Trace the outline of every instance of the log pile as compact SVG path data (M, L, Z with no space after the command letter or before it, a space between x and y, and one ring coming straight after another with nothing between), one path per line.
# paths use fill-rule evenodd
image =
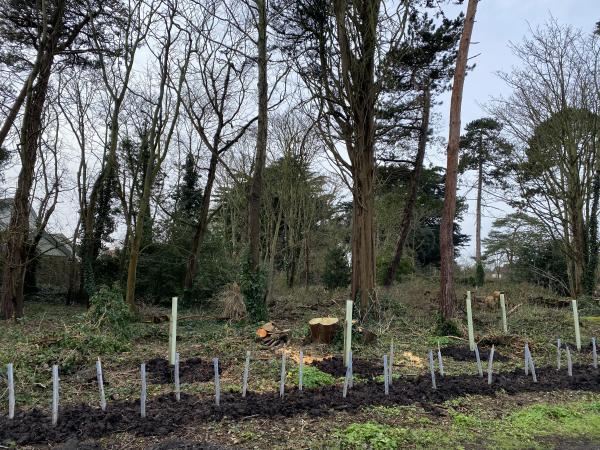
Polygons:
M287 342L288 338L289 329L285 330L280 329L272 322L267 322L257 329L256 334L261 343L265 345L270 348L275 348L285 344Z

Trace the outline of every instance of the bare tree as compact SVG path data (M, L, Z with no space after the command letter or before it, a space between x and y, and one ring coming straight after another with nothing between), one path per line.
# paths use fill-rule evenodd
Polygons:
M214 2L200 14L204 15L204 21L194 20L190 21L190 26L197 36L193 60L186 79L186 94L184 105L191 122L203 145L211 154L202 196L202 202L194 226L194 232L188 257L184 285L184 295L189 295L195 279L197 270L198 253L208 227L209 213L213 189L218 168L222 163L224 155L241 139L258 118L254 112L249 112L247 104L254 72L252 61L244 54L247 43L247 34L232 24L233 18L228 16L235 12L224 6L223 2Z
M152 188L168 152L179 117L184 83L191 55L191 36L181 25L176 4L167 4L160 15L160 25L153 26L151 51L156 62L158 75L157 86L158 92L150 92L146 100L152 108L148 118L150 122L146 130L148 151L147 159L143 174L143 188L136 215L136 221L131 240L126 291L126 301L131 310L136 310L135 291L137 268L144 228L144 222L149 213ZM178 43L180 52L176 52Z

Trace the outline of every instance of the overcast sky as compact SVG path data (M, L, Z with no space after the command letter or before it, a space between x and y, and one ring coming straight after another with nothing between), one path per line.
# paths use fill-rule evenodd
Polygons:
M475 69L468 74L465 84L462 108L462 127L471 120L487 115L483 107L492 96L507 95L511 92L496 75L496 71L509 71L512 66L518 64L509 47L510 42L518 43L529 33L529 29L544 25L552 16L559 24L568 24L589 32L594 30L596 22L600 21L600 0L481 0L478 9L470 55L479 55L472 61L476 63ZM466 193L469 200L469 210L462 225L464 232L472 236L471 242L461 253L460 263L471 263L470 257L474 256L474 233L475 229L474 202L474 192L470 191ZM494 219L504 215L507 207L500 203L489 202L490 206L484 213L482 224L482 237L486 236ZM447 139L447 130L449 103L450 96L446 93L443 104L437 108L442 117L443 133ZM461 6L452 6L447 9L448 15L455 15L466 9L466 3ZM445 166L445 159L434 157L429 161L435 164ZM469 180L464 180L464 184L468 184ZM467 192L463 186L463 193Z

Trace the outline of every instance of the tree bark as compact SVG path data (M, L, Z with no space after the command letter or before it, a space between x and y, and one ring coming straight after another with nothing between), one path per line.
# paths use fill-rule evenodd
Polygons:
M375 213L374 190L375 162L374 154L375 134L375 105L377 97L377 91L375 83L375 56L377 49L377 26L380 5L379 1L368 1L356 2L354 15L350 20L355 23L360 36L348 36L347 21L347 12L348 4L342 0L334 0L337 38L339 45L341 72L345 94L350 104L351 123L345 137L348 154L351 162L353 205L352 238L352 264L351 295L353 300L359 302L361 318L364 320L368 314L371 300L375 298L375 268L374 221ZM360 50L354 51L351 42L359 42Z
M359 300L361 317L366 318L371 300L375 294L375 251L374 238L375 234L374 223L374 155L372 151L373 147L365 142L365 146L357 152L353 166L354 173L352 239L352 266L351 295L353 299Z
M41 62L40 72L36 83L27 95L21 131L20 146L20 154L21 164L10 222L7 232L8 237L2 287L2 314L5 319L23 317L24 295L24 281L27 259L27 246L29 230L30 196L32 187L38 148L42 129L42 118L54 56L53 43L46 43L50 48L45 49Z
M481 263L481 225L482 203L483 177L483 162L480 158L478 166L478 183L477 187L476 210L476 253L475 257L477 266Z
M203 241L208 225L208 214L210 206L210 201L219 158L217 153L213 150L210 162L207 176L207 180L204 188L200 213L193 238L189 256L187 261L186 274L184 284L184 298L190 295L197 272L197 259L200 246Z
M258 12L258 111L256 156L254 163L254 168L249 198L249 259L251 272L257 273L259 269L260 255L260 211L263 181L263 175L266 162L267 144L268 110L267 52L267 33L266 0L255 0Z
M400 230L400 234L397 242L394 257L390 265L383 285L387 287L391 286L396 276L397 269L403 254L403 250L411 227L413 215L417 197L418 190L428 139L431 103L429 86L427 86L423 93L423 112L419 134L419 141L413 171L411 177L408 197L404 207Z
M461 124L461 110L464 82L467 66L469 48L478 4L478 0L469 0L464 26L459 44L451 98L449 135L447 153L447 163L445 185L445 193L440 232L440 254L441 258L440 269L440 302L439 306L442 319L447 320L453 318L455 310L456 298L453 282L454 249L453 240L453 230L456 206L458 159Z

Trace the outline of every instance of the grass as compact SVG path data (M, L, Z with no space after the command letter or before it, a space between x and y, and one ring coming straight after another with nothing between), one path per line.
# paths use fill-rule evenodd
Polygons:
M500 419L486 420L475 414L466 414L450 409L451 422L445 427L433 422L421 422L421 426L394 426L370 421L363 423L354 423L335 433L334 439L324 446L328 448L390 450L400 448L462 448L467 447L511 449L530 448L550 448L553 442L571 438L592 441L600 439L600 401L592 402L574 402L556 405L546 404L532 405L512 412ZM376 407L374 411L395 417L403 411L387 408Z
M255 417L239 422L196 424L180 433L201 442L207 435L214 442L246 447L295 448L460 448L464 447L513 448L549 447L555 437L574 438L585 436L600 442L600 398L595 395L578 392L556 392L545 398L541 393L520 395L516 398L500 395L494 398L460 397L436 407L447 413L441 415L419 406L372 406L351 415L338 411L317 419L302 416L270 421ZM61 406L76 403L97 404L94 366L95 358L101 356L107 382L106 393L109 400L137 399L139 395L139 364L148 359L167 356L168 323L134 323L126 340L110 332L94 330L87 322L82 308L52 304L29 302L25 305L27 317L17 324L3 324L0 336L0 415L7 405L2 372L7 362L15 363L18 408L48 408L50 401L51 366L58 363L61 368ZM367 326L378 334L377 343L366 345L357 340L352 344L355 357L381 360L393 339L395 348L394 377L422 374L426 371L427 350L454 344L466 345L462 293L468 288L457 286L459 302L457 316L463 339L437 335L435 292L438 288L435 280L407 276L406 281L387 290L380 289L377 316ZM221 378L223 391L239 392L246 349L252 352L249 387L253 392L277 391L279 387L281 354L261 345L255 338L255 325L242 322L235 324L214 319L216 311L201 311L181 305L180 316L200 316L204 319L180 320L178 327L178 350L183 360L190 357L210 358L217 356L227 364ZM529 303L526 298L535 295L549 295L536 287L496 282L487 284L484 291L505 290L510 308L522 304L509 317L509 332L517 337L513 342L496 348L511 359L507 362L495 363L494 370L507 371L522 365L522 345L528 341L538 366L555 364L555 339L574 342L571 308L550 308ZM328 292L318 287L290 289L278 286L270 318L281 328L292 330L285 350L294 355L302 348L306 356L320 357L340 354L341 343L331 346L306 344L308 319L328 315L343 317L346 290ZM502 335L499 310L474 308L476 338ZM304 388L342 384L341 380L305 364ZM474 374L474 363L444 358L445 371L450 374ZM583 343L600 334L600 320L581 319L581 330ZM183 392L200 395L213 395L212 382L187 384L182 387ZM288 358L287 386L297 385L297 364ZM158 395L171 392L172 386L151 385L150 395ZM131 448L144 448L149 442L131 435ZM589 363L589 355L574 353L574 363ZM105 438L108 445L118 443L122 436ZM153 308L153 312L166 315L168 308Z

